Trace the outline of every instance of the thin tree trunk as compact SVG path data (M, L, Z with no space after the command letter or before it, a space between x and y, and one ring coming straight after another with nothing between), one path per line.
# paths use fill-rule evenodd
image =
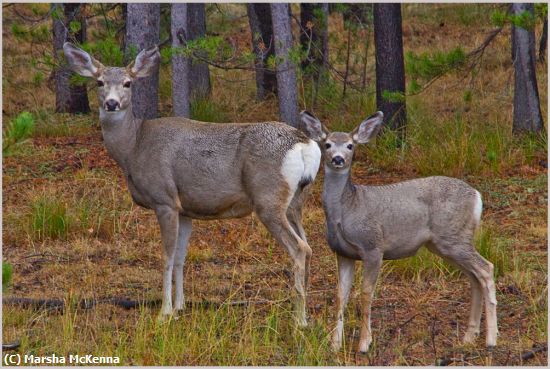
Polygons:
M329 16L329 3L320 3L320 9L323 15L323 21L321 35L321 43L323 58L323 65L326 70L328 68L329 58L329 36L328 32Z
M544 127L540 106L538 88L536 79L535 58L535 39L534 30L528 30L518 26L513 26L512 30L515 50L514 53L515 57L514 64L515 74L514 72L515 80L513 122L513 133L528 132L540 132ZM512 13L518 15L526 11L532 14L535 6L531 3L514 3L512 6Z
M136 53L159 43L160 21L160 5L157 3L128 3L127 8L126 45L126 57L128 61L134 58ZM143 78L137 79L132 83L132 102L134 115L139 118L150 119L156 118L158 114L158 96L159 74L158 69L151 76Z
M539 48L539 54L538 58L539 62L543 63L546 59L547 43L548 23L548 19L546 16L544 19L543 29L540 41Z
M385 4L375 4L373 16L374 22L374 32L376 59L376 92L378 109L384 113L384 122L388 124L390 129L397 130L402 140L405 136L406 118L406 105L404 101L388 101L383 97L384 91L393 92L405 93L405 78L403 54L401 4L383 3Z
M210 96L211 90L210 77L208 65L206 63L202 62L193 61L190 66L189 80L190 96L192 100L197 99L206 98ZM205 3L189 3L187 6L187 18L188 32L187 36L188 40L193 40L206 35L206 22Z
M361 81L361 91L364 92L366 91L367 73L368 60L368 56L370 41L370 34L371 36L370 29L370 25L367 29L366 33L365 48L363 60L363 67Z
M358 26L365 27L367 24L371 10L371 4L363 3L352 3L348 5L347 10L342 14L344 23L345 30L349 26Z
M314 67L313 76L318 77L323 67L326 66L328 58L328 3L321 4L311 3L301 3L300 6L301 11L300 16L300 23L301 27L300 38L300 42L303 50L310 50L306 59L302 61L302 69L306 69L311 65Z
M74 114L81 113L89 113L90 109L86 86L85 84L77 84L71 83L70 79L73 74L64 64L64 60L60 57L64 42L69 41L76 42L81 44L86 41L86 21L82 14L82 8L86 4L74 3L68 3L66 4L52 4L53 24L53 34L54 54L58 67L54 72L56 91L56 112L66 112ZM73 33L70 30L70 22L77 21L80 25L80 29Z
M247 11L252 37L252 44L255 55L256 81L256 96L258 100L264 100L268 95L277 93L277 80L276 73L268 69L267 60L275 55L273 39L273 30L270 4L266 3L247 3Z
M275 49L277 59L283 60L277 66L277 79L279 103L280 119L285 122L297 128L299 121L299 113L297 95L295 67L289 57L289 53L293 45L291 26L288 3L271 3L272 21L273 25Z
M190 117L189 80L190 63L188 59L181 54L175 53L172 57L172 89L173 111L175 116ZM171 5L171 25L172 47L176 49L185 46L185 36L187 33L187 3L175 3Z
M351 27L348 27L347 45L346 62L345 66L345 71L343 83L343 88L342 101L344 100L346 95L347 89L347 84L349 72L350 65L351 43Z

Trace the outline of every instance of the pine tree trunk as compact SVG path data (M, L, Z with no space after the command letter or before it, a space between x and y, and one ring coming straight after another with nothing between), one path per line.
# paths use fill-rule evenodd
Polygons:
M252 37L252 44L255 55L256 81L256 95L258 100L264 100L268 95L277 93L277 81L276 72L268 70L267 59L275 55L273 37L273 30L270 4L266 3L247 3L247 11Z
M299 113L297 95L296 75L295 66L289 58L289 53L293 45L291 26L288 3L271 3L271 8L275 49L276 57L283 61L277 64L277 78L279 105L280 119L294 127L298 127L299 119Z
M128 3L127 8L126 45L126 57L129 62L142 50L159 44L160 20L160 5L157 3ZM158 114L158 96L159 76L158 69L151 76L143 78L137 79L132 83L132 102L134 115L139 118L148 119L156 118Z
M300 34L300 42L303 50L309 50L308 56L302 63L302 69L307 69L310 65L314 67L313 76L318 77L321 71L328 63L328 3L300 3L300 23L301 27ZM315 13L323 14L318 18Z
M211 90L210 77L208 65L203 62L193 61L190 66L189 80L190 96L192 100L199 98L206 98L210 96ZM205 3L189 3L187 6L187 21L188 29L187 39L192 40L206 35L206 24Z
M405 136L406 118L406 105L404 101L395 102L389 101L383 98L384 91L405 93L405 78L403 54L402 27L401 8L400 4L385 3L383 4L375 4L373 9L375 49L376 55L376 92L378 109L384 113L384 121L391 129L397 130L402 140Z
M190 117L189 80L190 62L187 58L180 54L175 53L172 57L172 90L173 110L174 116ZM171 25L172 47L177 49L183 47L185 42L185 36L187 33L187 9L188 5L185 3L175 3L171 5Z
M535 59L535 39L534 30L528 30L518 26L513 26L512 30L514 42L514 53L515 57L514 64L515 74L514 72L515 80L513 122L513 133L528 132L540 132L544 127L540 106L539 96L536 78ZM518 15L526 11L534 13L534 5L531 3L514 3L512 6L512 13Z
M539 53L538 58L539 62L543 63L546 59L547 43L548 23L548 19L546 16L543 21L543 29L540 41L539 48Z
M53 24L53 36L54 52L55 58L59 67L54 71L54 75L56 92L56 112L65 112L74 114L83 113L89 113L90 109L86 86L85 84L76 85L69 81L73 73L65 65L63 58L60 57L64 42L68 41L80 43L86 42L86 21L82 14L82 8L86 4L74 3L68 3L66 4L52 4ZM70 31L70 23L74 21L80 22L80 29L74 33Z

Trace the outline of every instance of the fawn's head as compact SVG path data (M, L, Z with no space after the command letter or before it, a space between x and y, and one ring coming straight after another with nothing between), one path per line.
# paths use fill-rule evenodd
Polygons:
M352 162L354 152L356 144L360 144L368 142L378 126L383 123L383 113L379 111L364 120L350 133L338 132L331 132L312 114L306 111L301 111L301 118L304 129L310 138L318 142L321 148L325 165L329 168L336 170L342 170L349 169Z
M131 104L131 85L133 80L151 75L155 70L160 59L160 56L157 45L141 51L137 56L135 60L126 67L106 67L83 50L68 42L63 45L64 54L72 70L82 76L95 78L97 83L99 104L100 108L107 112L112 112L124 110Z

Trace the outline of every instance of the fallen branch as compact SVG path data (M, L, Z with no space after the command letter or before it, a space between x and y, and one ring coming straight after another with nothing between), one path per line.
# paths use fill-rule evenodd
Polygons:
M547 351L547 343L545 343L545 344L541 346L536 346L532 348L534 349L525 352L521 354L521 362L529 360L535 357L536 353L543 352Z
M20 340L17 340L11 343L3 344L2 345L2 350L14 350L20 347L21 343Z

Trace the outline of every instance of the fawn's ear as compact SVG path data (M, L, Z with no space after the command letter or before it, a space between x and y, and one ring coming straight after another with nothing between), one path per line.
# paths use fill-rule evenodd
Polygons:
M100 72L104 67L101 63L92 57L85 51L77 47L73 43L65 42L63 46L64 55L69 64L71 69L82 76L89 77L97 77L100 73Z
M309 112L304 110L300 114L302 124L300 128L307 136L313 140L318 142L326 139L329 133L328 129L321 123L319 119Z
M140 78L150 76L155 70L160 60L160 55L158 47L156 45L146 49L142 50L137 56L135 60L131 63L127 67L128 72L132 78Z
M351 133L352 139L358 143L367 143L370 139L376 128L383 123L383 114L380 110L374 114L370 116L360 123L358 127Z

